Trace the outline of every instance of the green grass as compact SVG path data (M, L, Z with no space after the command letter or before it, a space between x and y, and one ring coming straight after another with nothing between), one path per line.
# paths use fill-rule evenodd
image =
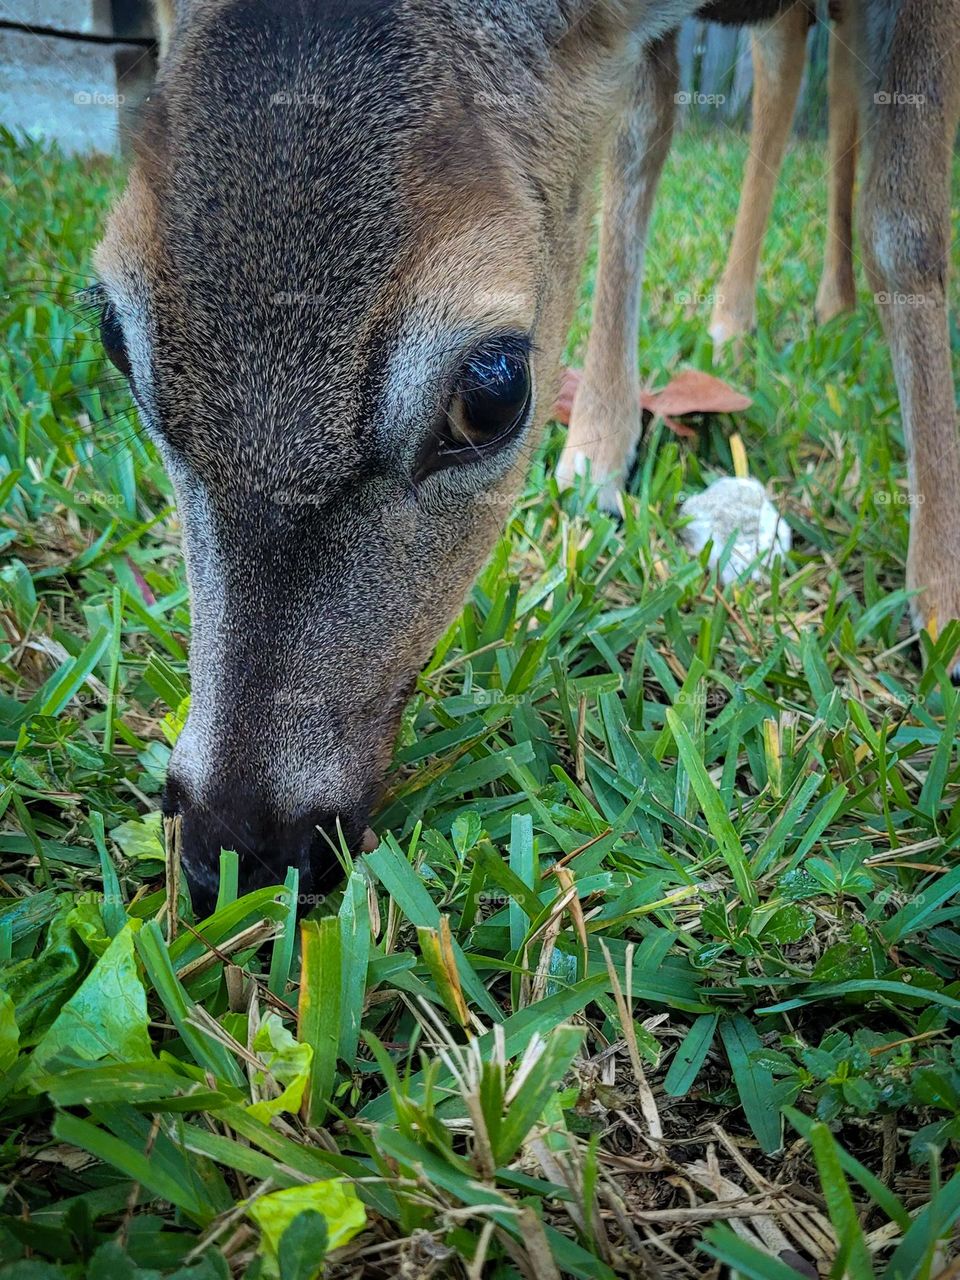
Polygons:
M742 357L713 360L705 330L713 288L732 223L744 141L724 133L680 138L665 177L653 234L641 366L661 379L684 362L716 370L755 397L749 412L705 425L694 449L661 430L649 442L619 527L580 493L559 498L551 476L561 431L538 454L527 490L459 620L440 644L404 720L376 851L361 858L299 936L290 927L290 889L236 900L229 855L217 914L169 936L163 843L155 807L186 699L189 608L168 484L74 299L119 172L2 140L0 245L9 288L0 355L0 682L0 1154L2 1278L313 1276L328 1248L330 1276L720 1276L723 1263L749 1278L789 1280L799 1253L833 1277L931 1280L943 1271L960 1209L960 1059L953 1036L960 1011L959 698L945 676L956 627L917 657L903 584L908 517L897 396L870 299L852 317L816 331L811 314L823 241L823 151L803 145L790 154L764 259L758 336ZM677 540L679 501L731 466L732 428L793 525L796 549L768 585L719 590ZM583 353L591 280L589 271L570 353Z

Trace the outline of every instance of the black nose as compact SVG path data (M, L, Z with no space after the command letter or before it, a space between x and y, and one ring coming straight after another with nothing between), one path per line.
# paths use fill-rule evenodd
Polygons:
M324 892L334 886L341 876L341 867L334 850L340 848L340 831L351 850L357 847L365 822L326 810L312 811L294 821L282 818L248 788L221 788L199 800L177 779L169 776L162 805L165 815L181 817L182 863L196 917L203 918L214 911L219 888L219 866L221 850L235 850L239 864L239 892L241 896L260 888L283 884L290 866L298 870L298 913L303 914L322 902Z

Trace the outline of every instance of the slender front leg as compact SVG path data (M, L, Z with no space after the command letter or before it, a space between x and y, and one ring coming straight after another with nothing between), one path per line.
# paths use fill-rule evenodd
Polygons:
M804 0L798 0L776 18L755 30L752 42L754 73L751 138L737 217L725 271L718 287L709 330L717 345L749 332L755 325L755 302L757 271L762 242L769 219L775 188L787 145L804 66L807 34L811 21L811 12Z
M592 328L581 383L573 406L567 440L557 469L561 485L588 471L593 480L601 484L600 503L609 510L617 510L617 494L633 460L640 433L638 346L641 284L648 225L654 194L670 146L677 88L676 32L654 44L645 52L627 110L616 135L606 164L600 246Z
M960 102L960 6L956 0L909 0L880 4L859 0L857 54L865 75L862 116L865 169L860 212L865 263L891 349L908 455L910 522L907 586L920 592L914 603L914 620L935 635L949 620L960 617L960 456L949 338L946 283L951 239L950 168Z
M829 114L828 137L828 190L827 235L823 271L816 299L815 312L817 323L825 323L837 315L856 308L856 292L852 249L853 207L858 133L857 68L853 46L856 36L851 7L854 0L839 0L840 8L836 21L830 28L828 84Z

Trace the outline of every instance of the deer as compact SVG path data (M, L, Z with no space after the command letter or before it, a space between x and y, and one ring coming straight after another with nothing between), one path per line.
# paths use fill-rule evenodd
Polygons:
M750 31L753 69L752 130L734 230L724 270L715 292L709 330L716 346L735 343L755 328L757 280L760 253L800 91L809 29L816 20L815 6L807 0L800 0ZM829 7L828 52L828 116L826 246L814 311L816 323L825 324L856 307L856 289L852 247L858 125L857 80L854 44L856 38L850 0L833 0Z
M558 467L561 481L587 470L594 482L622 485L640 438L638 330L646 233L658 178L669 149L678 89L676 29L692 13L752 25L793 20L779 0L511 0L162 0L159 74L138 129L128 178L95 255L103 348L129 381L142 423L167 467L178 507L192 614L190 711L170 758L163 810L179 819L183 867L198 916L214 906L221 847L238 851L241 891L278 884L292 866L307 900L339 873L330 841L359 848L381 792L399 722L419 672L500 534L502 512L522 488L528 459L550 416L595 211L595 176L603 169L601 241L594 317L581 384ZM958 0L848 0L862 147L859 224L868 281L878 296L900 396L913 507L907 573L917 624L932 632L960 614L960 464L947 331L948 174L960 79Z

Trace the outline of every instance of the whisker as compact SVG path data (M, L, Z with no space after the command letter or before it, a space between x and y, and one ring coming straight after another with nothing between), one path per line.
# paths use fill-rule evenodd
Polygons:
M36 257L29 251L29 247L19 238L14 237L14 243L19 251L21 260L47 272L53 264L65 275L82 278L91 282L95 282L95 276L90 272L72 268L57 256L49 243L42 246L34 246L46 251L47 257Z

